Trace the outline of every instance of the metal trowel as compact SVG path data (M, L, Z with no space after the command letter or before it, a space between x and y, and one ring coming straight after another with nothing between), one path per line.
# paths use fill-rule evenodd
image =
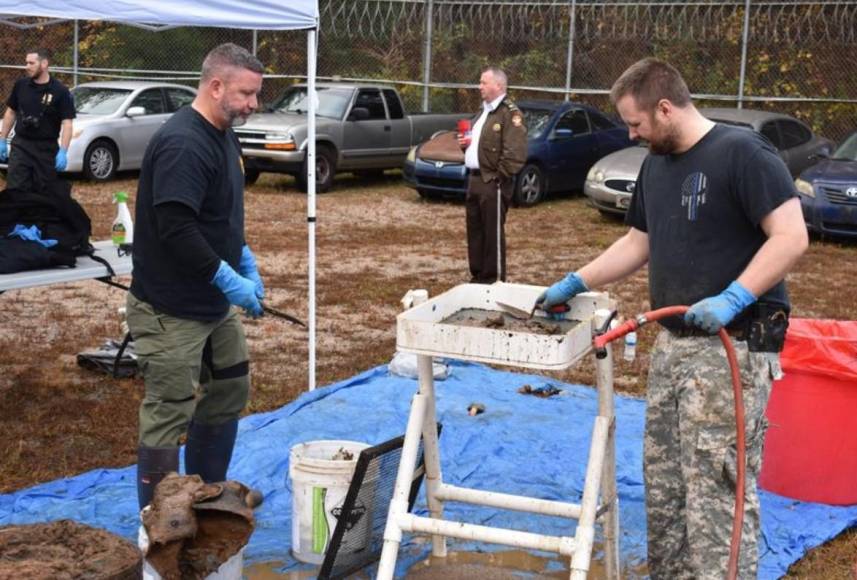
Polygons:
M544 288L535 286L526 286L499 282L494 284L491 288L495 303L501 310L508 313L516 318L527 319L531 318L536 308L536 302L544 290Z

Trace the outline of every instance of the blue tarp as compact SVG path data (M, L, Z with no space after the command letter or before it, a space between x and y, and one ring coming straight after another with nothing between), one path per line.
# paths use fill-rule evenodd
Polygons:
M457 485L551 499L579 501L594 416L598 407L594 388L548 381L543 377L494 370L479 364L452 363L452 376L437 384L438 419L444 426L441 442L444 481ZM248 562L283 561L288 568L297 564L289 557L291 530L291 488L288 478L289 447L300 442L323 439L345 439L375 444L404 433L410 403L417 381L390 375L384 365L337 384L307 394L276 411L247 417L240 422L239 438L229 475L265 492L265 502L257 511L257 527L244 555ZM32 523L69 518L135 539L139 522L136 506L135 466L122 469L97 470L0 496L0 525ZM763 535L759 578L778 578L809 549L824 542L857 523L857 507L836 507L799 502L762 492ZM646 541L642 475L642 442L645 402L637 399L617 397L617 474L621 519L620 549L625 567L644 562ZM451 503L445 511L451 519L533 531L568 534L574 524L560 519ZM537 389L549 383L563 390L561 394L544 400L516 392L525 383ZM399 572L428 552L425 543L401 552ZM485 413L470 417L466 408L474 401L485 405ZM453 549L475 549L476 544L452 544ZM418 500L417 511L425 513L424 502ZM481 544L479 549L502 549Z

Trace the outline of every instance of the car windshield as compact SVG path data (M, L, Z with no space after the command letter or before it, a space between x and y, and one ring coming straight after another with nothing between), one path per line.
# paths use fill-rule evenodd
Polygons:
M342 120L353 93L353 90L330 87L318 87L316 91L318 96L316 112L319 116ZM271 108L271 112L305 114L309 106L306 87L290 87Z
M121 106L132 91L129 89L77 86L71 92L77 114L104 115L114 114Z
M857 133L854 133L844 142L837 148L832 157L834 159L854 161L857 161Z
M544 132L551 117L552 113L550 110L521 107L527 129L529 139L535 139L541 136Z

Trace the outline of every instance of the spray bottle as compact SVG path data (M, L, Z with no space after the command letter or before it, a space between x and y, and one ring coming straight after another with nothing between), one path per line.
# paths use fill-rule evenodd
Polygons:
M117 216L113 222L112 227L112 241L115 247L128 246L133 243L133 224L130 212L127 206L128 195L123 190L114 194L114 201L117 205Z

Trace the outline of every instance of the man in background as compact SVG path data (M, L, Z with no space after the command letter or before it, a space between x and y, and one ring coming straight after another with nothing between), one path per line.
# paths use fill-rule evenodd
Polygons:
M465 163L468 174L466 201L466 219L469 265L472 283L489 284L506 278L506 244L504 228L506 214L511 203L516 174L524 167L527 154L527 131L521 111L507 96L507 75L499 68L489 67L483 70L480 79L480 93L483 103L482 110L474 122L471 137L459 135L459 144L465 151Z
M7 188L28 191L42 191L56 179L57 172L66 170L68 149L73 133L73 120L76 115L73 100L69 90L49 73L50 55L48 51L40 48L26 53L26 77L17 80L7 101L7 107L0 132L0 162L8 161ZM15 129L11 153L7 141L13 125Z

